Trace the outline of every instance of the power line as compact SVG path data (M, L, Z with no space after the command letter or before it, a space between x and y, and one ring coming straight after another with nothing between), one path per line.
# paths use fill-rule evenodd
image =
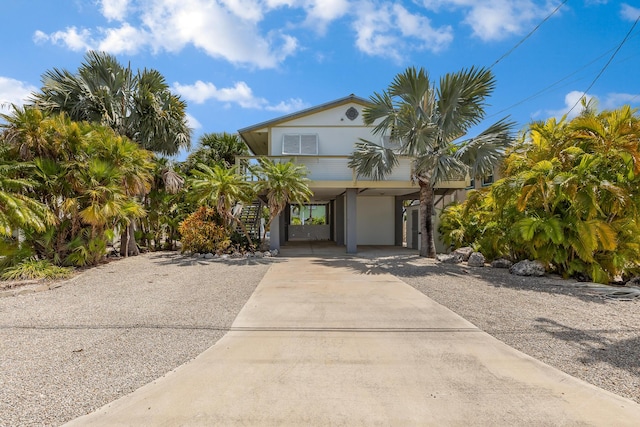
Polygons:
M568 110L567 115L571 113L575 107L579 104L582 99L593 86L596 82L601 76L608 67L616 55L618 53L629 37L640 19L640 15L639 15L627 33L622 41L614 52L610 58L591 83L588 88L584 91L582 95L569 111Z
M600 55L569 74L529 96L506 107L501 110L486 117L489 118L496 116L537 97L558 85L573 76L597 62L611 52L612 52L617 48L611 48ZM626 61L636 56L637 55L630 55L622 61ZM629 39L636 37L640 34L637 33L629 37ZM631 98L631 100L640 97L640 94ZM583 80L581 78L573 81Z
M595 63L615 49L613 48L603 53L591 61L585 64L576 70L540 90L529 96L487 117L488 118L498 115L515 107L524 103L525 102L535 98L547 91L551 89Z
M563 0L556 8L539 23L524 37L515 45L508 51L495 61L488 69L491 69L502 60L509 55L540 28L540 26L553 16L568 0Z

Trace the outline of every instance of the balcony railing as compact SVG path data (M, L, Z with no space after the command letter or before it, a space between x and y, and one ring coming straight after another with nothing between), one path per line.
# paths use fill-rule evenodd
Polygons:
M357 177L356 172L348 166L349 160L349 156L328 155L308 156L298 156L285 155L281 156L268 156L268 158L275 161L284 162L292 161L295 164L305 166L309 172L308 178L313 181L345 181L370 180L366 177ZM410 181L411 173L411 158L400 158L399 163L394 169L391 174L385 177L385 181L396 181L405 183ZM236 164L238 173L244 176L249 181L254 181L258 179L251 171L251 166L257 164L258 156L241 156L236 158Z

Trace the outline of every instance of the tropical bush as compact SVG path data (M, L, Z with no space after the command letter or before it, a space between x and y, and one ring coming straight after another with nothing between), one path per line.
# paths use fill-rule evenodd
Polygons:
M58 279L70 277L73 273L73 269L54 265L49 260L40 260L33 258L28 258L15 265L4 270L0 275L0 279L5 280L18 280L41 279Z
M491 258L505 256L515 260L528 258L542 261L548 269L566 277L580 275L604 284L620 277L636 275L640 270L640 121L635 111L626 106L616 110L597 113L590 110L571 120L563 119L531 124L518 143L507 152L501 178L488 189L472 192L463 204L449 207L442 213L440 229L447 243L453 246L472 245Z
M190 251L196 253L212 253L221 254L227 251L231 244L231 239L227 229L223 224L224 220L215 209L204 206L202 206L191 214L180 224L179 229L181 236L182 248L182 252Z
M18 254L48 260L54 264L80 266L97 264L105 255L108 242L113 241L113 229L125 227L132 219L144 217L146 212L135 196L149 192L152 176L152 153L139 147L127 138L118 135L109 128L84 122L74 122L64 113L50 114L32 107L15 107L11 114L2 115L4 130L0 136L5 148L0 160L0 168L11 174L0 179L0 196L12 203L6 206L16 206L21 210L9 209L13 216L3 215L4 209L0 209L0 234L9 235L20 229L24 238L10 257L14 265L20 261ZM19 188L15 183L23 183Z

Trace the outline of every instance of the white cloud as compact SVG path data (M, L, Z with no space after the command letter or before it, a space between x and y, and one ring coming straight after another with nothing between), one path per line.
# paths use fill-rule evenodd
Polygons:
M301 99L291 99L287 101L283 101L275 105L270 104L268 100L254 95L252 89L244 82L237 82L234 86L225 88L218 88L213 83L209 82L196 81L193 85L185 85L178 83L173 84L174 90L186 100L198 104L202 104L211 99L225 103L236 104L243 108L273 111L287 113L299 110L308 107Z
M261 108L269 102L262 98L256 98L253 94L252 89L244 82L238 82L233 87L225 88L218 88L212 83L198 80L192 85L183 85L179 83L174 83L173 87L177 93L187 100L197 104L201 104L210 99L214 99L218 101L235 103L244 108Z
M187 113L185 116L186 116L186 121L189 128L194 130L198 130L202 128L202 124L193 116Z
M99 43L97 47L98 50L117 54L122 53L133 54L137 53L148 37L146 33L135 28L126 23L125 23L119 28L113 28L104 30L103 38Z
M178 51L190 44L202 49L211 57L224 59L232 63L253 65L262 68L272 68L297 50L297 40L292 36L276 31L261 35L256 21L255 12L252 8L245 15L239 16L240 10L232 11L215 2L203 0L185 0L178 2L164 0L152 2L142 15L142 21L152 36L150 42L154 50Z
M20 106L24 104L32 93L38 90L38 88L25 82L20 81L12 78L4 77L0 76L0 112L8 112L11 104L15 104Z
M129 0L100 0L100 6L101 12L105 18L106 18L110 21L112 20L123 21L125 18L128 11L129 4Z
M115 54L122 53L134 54L146 48L156 52L162 51L177 52L189 45L202 49L207 55L234 63L262 68L273 68L298 50L298 42L295 37L278 29L263 32L260 27L267 5L258 0L225 0L220 2L209 0L120 0L101 0L101 11L107 20L117 20L122 22L120 27L109 27L83 28L71 27L48 34L39 30L34 33L34 41L41 43L46 42L64 46L74 51L97 49ZM270 2L274 7L287 4Z
M581 98L586 97L587 101L595 104L599 110L610 110L619 108L625 105L636 105L640 104L640 94L614 93L609 93L602 98L591 94L585 94L581 91L571 91L565 95L564 103L564 107L556 110L546 110L543 112L537 112L533 117L538 117L542 115L559 118L568 113L568 119L574 118L582 112L583 108Z
M235 15L243 20L254 22L258 22L262 20L264 16L263 13L263 8L260 3L252 0L221 0L221 3L225 5L227 9Z
M462 9L465 16L464 23L471 27L475 36L485 41L503 39L515 34L521 34L532 28L535 23L549 14L559 4L559 0L540 2L532 0L493 0L489 1L467 0L423 0L423 5L428 9L437 11L443 8L450 9Z
M283 113L290 113L302 110L311 107L308 103L303 102L300 98L292 98L287 101L282 101L276 105L268 106L264 108L269 111L273 111Z
M371 2L364 2L360 4L357 18L354 25L357 34L356 45L360 50L370 55L386 57L399 61L403 59L405 53L412 51L430 50L436 52L445 48L453 39L452 27L446 26L437 29L432 27L429 19L425 16L411 13L401 5L389 3L381 4L375 4Z
M34 33L34 42L39 43L50 42L54 44L66 46L68 48L73 51L84 51L92 49L92 44L94 43L91 38L91 32L87 29L81 29L79 30L75 27L69 27L65 30L47 34L39 30Z
M615 109L619 108L624 105L636 105L640 103L640 94L614 93L609 93L604 98L602 102L602 107L605 109Z
M622 17L627 20L631 21L635 21L640 15L640 8L633 7L625 3L622 3L621 6L620 12Z
M581 100L584 96L588 102L593 100L598 101L598 98L592 95L583 93L582 91L571 91L565 95L565 100L564 98L565 105L563 108L556 110L547 110L546 114L553 117L559 118L565 115L570 119L575 117L583 111Z
M350 4L348 0L311 0L306 3L305 10L307 14L307 17L304 24L315 29L316 33L323 34L327 31L327 26L332 22L344 16L348 13Z

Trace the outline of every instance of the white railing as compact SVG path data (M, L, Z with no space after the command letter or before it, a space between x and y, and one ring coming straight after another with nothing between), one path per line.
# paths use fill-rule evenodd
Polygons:
M371 179L363 176L357 177L355 171L348 166L349 160L349 156L330 156L326 155L312 156L265 156L274 161L284 162L291 161L296 164L306 166L309 173L307 177L313 181L355 181L357 180L364 181ZM411 159L407 158L400 158L398 164L389 176L385 177L385 181L390 181L409 182L411 175ZM247 181L254 181L258 178L251 172L251 166L257 164L258 156L241 156L236 159L236 165L238 169L238 173L246 177Z

